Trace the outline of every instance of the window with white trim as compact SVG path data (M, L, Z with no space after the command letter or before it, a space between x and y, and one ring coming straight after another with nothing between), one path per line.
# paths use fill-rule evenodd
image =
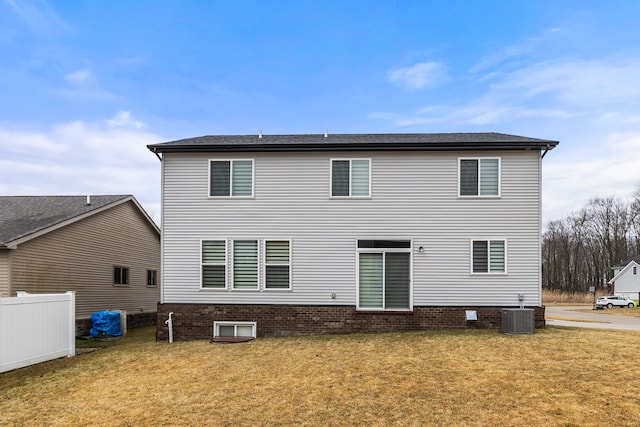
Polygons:
M264 247L264 277L265 289L291 289L291 284L290 241L286 240L265 240Z
M391 310L406 310L411 308L411 240L358 240L358 309Z
M495 197L500 195L500 158L461 158L459 161L459 196Z
M258 290L258 240L235 240L233 243L233 289L250 290Z
M256 337L256 322L236 322L214 321L214 337Z
M331 161L331 197L369 197L371 193L370 188L371 174L370 159L336 159Z
M253 160L209 160L209 197L253 197L253 178L254 164Z
M202 288L215 289L222 289L226 288L226 240L203 240L201 243L201 260Z
M506 240L472 240L472 273L506 273Z

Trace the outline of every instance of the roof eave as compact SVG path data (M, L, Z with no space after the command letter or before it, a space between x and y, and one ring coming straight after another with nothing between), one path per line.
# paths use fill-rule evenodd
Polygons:
M368 143L364 144L344 143L266 144L214 144L172 145L164 146L160 144L147 145L148 149L154 153L187 152L272 152L295 151L461 151L472 150L476 151L503 150L550 150L558 146L558 141L541 141L539 142L516 142L506 143L502 142L490 143L478 143L472 142L451 144L453 143L399 143L395 144L383 143Z
M8 242L0 243L0 247L1 249L3 244L7 249L17 249L18 245L22 244L28 241L51 232L58 229L109 209L121 204L132 201L136 207L140 210L146 220L158 235L160 235L160 229L132 195L129 195L97 208L90 210L81 214L65 219L59 222L19 236Z

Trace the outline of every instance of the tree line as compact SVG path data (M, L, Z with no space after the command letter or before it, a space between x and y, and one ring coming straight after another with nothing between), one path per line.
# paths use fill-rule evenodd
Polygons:
M585 207L563 219L548 222L542 238L542 283L544 288L575 293L588 292L590 287L600 290L606 289L606 284L613 276L612 266L640 254L640 184L636 189L632 201L626 202L614 197L591 199Z

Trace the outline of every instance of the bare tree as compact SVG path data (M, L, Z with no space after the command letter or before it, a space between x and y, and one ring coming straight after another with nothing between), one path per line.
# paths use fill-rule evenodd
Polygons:
M543 284L544 288L574 292L587 292L590 287L602 288L612 276L611 266L640 253L640 184L634 194L634 201L628 203L613 197L592 199L584 208L562 220L548 222L543 238L542 254L543 270Z

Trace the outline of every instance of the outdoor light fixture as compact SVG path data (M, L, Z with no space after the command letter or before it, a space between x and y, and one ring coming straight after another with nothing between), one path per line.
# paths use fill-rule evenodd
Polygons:
M424 251L424 247L422 246L421 245L418 249L419 253L423 253Z

